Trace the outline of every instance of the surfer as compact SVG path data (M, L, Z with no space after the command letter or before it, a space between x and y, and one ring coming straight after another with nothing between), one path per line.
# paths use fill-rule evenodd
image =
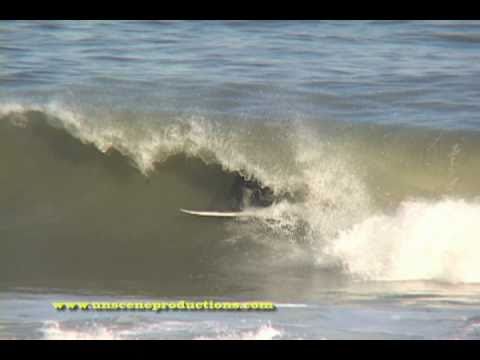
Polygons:
M265 207L269 206L273 203L274 199L273 191L269 187L261 186L259 182L255 180L249 180L237 173L232 186L231 191L233 202L233 207L236 209L241 209L252 206L257 207Z

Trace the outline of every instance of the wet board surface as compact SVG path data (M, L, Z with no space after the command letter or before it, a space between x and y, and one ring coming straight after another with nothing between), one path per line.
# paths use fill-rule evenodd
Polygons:
M233 218L238 217L251 217L255 215L253 213L245 212L238 212L216 211L199 211L183 209L180 209L181 212L187 214L196 216L209 217Z

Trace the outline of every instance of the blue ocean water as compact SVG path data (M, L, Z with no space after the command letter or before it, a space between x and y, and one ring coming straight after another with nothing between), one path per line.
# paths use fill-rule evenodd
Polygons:
M272 116L296 113L314 118L329 117L339 120L410 124L452 128L478 129L479 92L477 81L480 71L478 46L480 25L477 21L143 21L4 21L0 24L2 97L33 96L47 97L68 91L86 93L130 107L149 106L175 111L184 110Z

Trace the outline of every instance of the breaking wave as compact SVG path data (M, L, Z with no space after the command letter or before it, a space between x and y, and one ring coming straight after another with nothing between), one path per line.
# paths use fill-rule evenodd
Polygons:
M284 266L314 266L316 270L332 269L367 280L396 280L427 279L458 282L480 282L480 265L474 259L480 249L475 237L480 233L480 205L478 199L480 172L479 133L293 119L288 121L207 118L201 115L184 115L130 112L116 113L50 102L45 104L4 103L0 105L1 210L0 229L2 233L1 276L6 281L37 278L73 277L138 280L174 272L194 292L193 273L201 274L254 264L255 271ZM226 220L193 218L178 212L179 208L200 209L228 209L231 203L231 187L238 174L272 189L276 199L271 207L250 209L254 217Z

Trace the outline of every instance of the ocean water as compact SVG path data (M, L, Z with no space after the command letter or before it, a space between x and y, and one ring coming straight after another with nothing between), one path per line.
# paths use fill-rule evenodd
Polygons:
M480 21L0 21L0 339L476 339L480 338ZM273 301L279 308L274 312L58 312L50 304L59 301L170 301L186 300ZM228 210L232 205L232 186L239 175L274 191L273 205L246 209L252 216L226 219L193 217L178 210Z

